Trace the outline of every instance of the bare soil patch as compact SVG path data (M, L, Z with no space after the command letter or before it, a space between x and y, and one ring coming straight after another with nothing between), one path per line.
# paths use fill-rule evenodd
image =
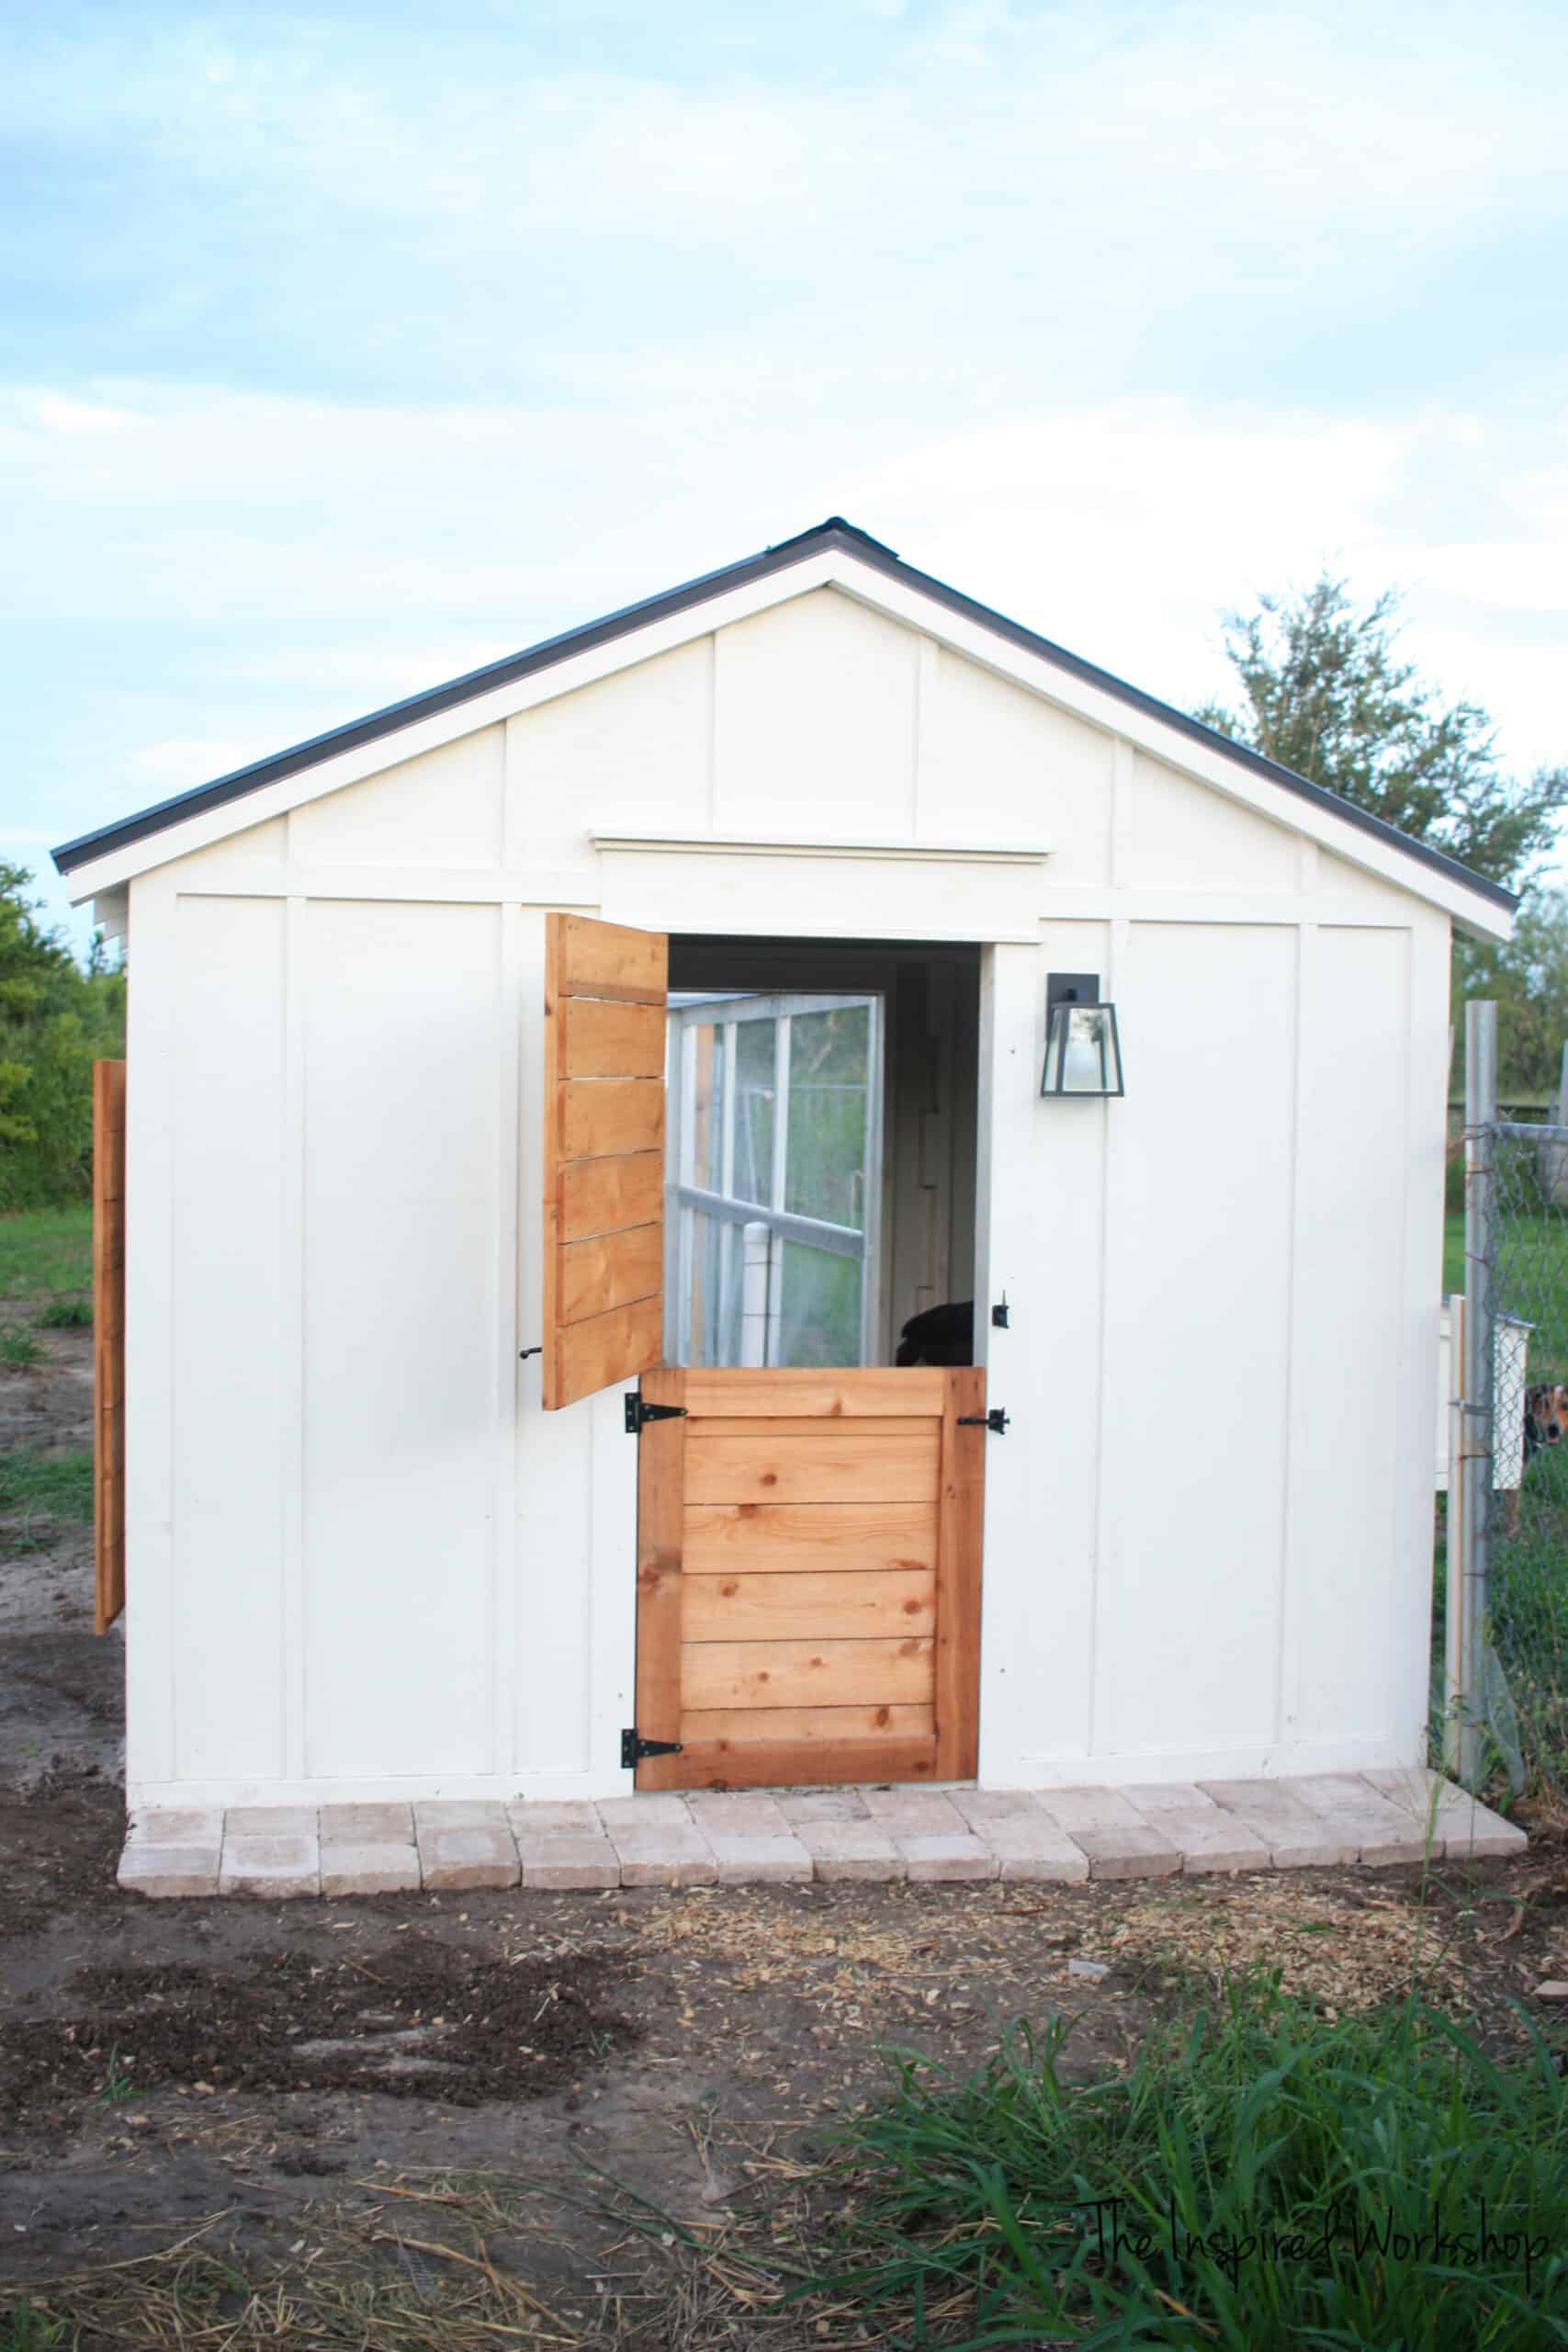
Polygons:
M70 2005L52 2017L0 2024L0 2112L66 2120L71 2104L87 2091L123 2099L169 2084L271 2094L372 2088L389 2096L438 2098L454 2106L546 2097L632 2037L632 2028L609 2001L626 1961L601 1951L505 1961L454 1951L428 1933L416 1931L378 1952L377 1966L345 1956L320 1959L289 1948L222 1970L188 1962L83 1968L67 1984Z

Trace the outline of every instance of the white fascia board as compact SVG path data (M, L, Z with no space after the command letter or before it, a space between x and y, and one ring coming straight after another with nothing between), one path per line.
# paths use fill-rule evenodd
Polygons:
M827 585L830 586L1111 735L1117 736L1253 811L1317 842L1348 862L1440 907L1473 935L1506 941L1512 933L1512 914L1453 878L1193 738L866 564L845 548L830 549L426 718L85 865L68 877L73 904L292 808Z

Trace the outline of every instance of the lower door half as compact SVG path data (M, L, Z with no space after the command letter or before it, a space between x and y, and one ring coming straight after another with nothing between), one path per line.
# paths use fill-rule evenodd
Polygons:
M673 1745L638 1762L638 1788L775 1786L966 1779L976 1771L985 1375L979 1368L663 1371L643 1376L643 1404L674 1408L644 1423L639 1437L637 1728L641 1739Z

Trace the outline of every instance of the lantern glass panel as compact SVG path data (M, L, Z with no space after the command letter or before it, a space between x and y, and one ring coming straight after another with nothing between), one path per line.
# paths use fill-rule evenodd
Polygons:
M1041 1091L1048 1096L1103 1097L1120 1095L1124 1091L1114 1006L1105 1003L1060 1003L1053 1009Z

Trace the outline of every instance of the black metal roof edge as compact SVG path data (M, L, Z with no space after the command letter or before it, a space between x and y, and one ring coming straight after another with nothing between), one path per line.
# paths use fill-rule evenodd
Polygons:
M841 545L868 565L963 617L1292 792L1511 911L1519 902L1517 895L1355 805L907 563L890 548L842 517L833 516L794 537L383 708L65 842L51 853L61 875L368 742L795 565L829 546Z

